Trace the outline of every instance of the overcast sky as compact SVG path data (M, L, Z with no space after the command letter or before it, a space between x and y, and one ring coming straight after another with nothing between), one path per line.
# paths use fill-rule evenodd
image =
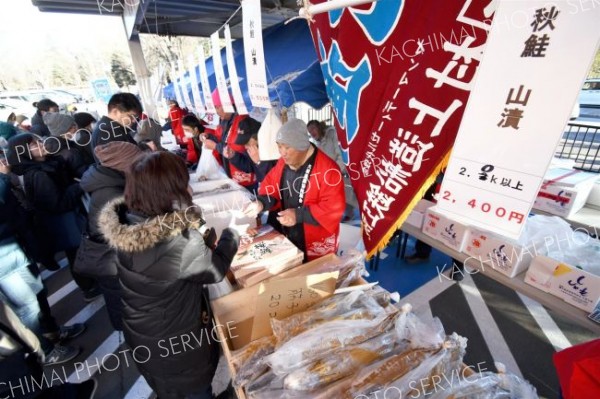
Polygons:
M86 48L93 52L94 47L111 42L126 49L126 40L122 22L119 17L96 16L69 14L43 13L33 6L31 0L2 0L2 6L5 11L0 16L0 50L4 57L16 50L19 56L48 45L49 41L68 50L75 50ZM27 60L13 59L13 62L25 62Z

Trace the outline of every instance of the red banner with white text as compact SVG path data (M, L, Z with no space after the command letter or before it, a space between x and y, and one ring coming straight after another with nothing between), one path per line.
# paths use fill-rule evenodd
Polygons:
M345 163L360 205L363 237L369 256L382 249L448 161L449 153L454 142L483 50L493 15L492 0L452 0L444 1L422 0L380 0L373 3L313 15L310 27L321 65L328 93L336 119L336 127ZM313 5L325 0L314 0Z

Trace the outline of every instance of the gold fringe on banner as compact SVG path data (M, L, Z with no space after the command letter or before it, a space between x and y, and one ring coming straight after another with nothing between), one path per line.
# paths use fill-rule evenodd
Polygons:
M367 260L380 251L387 247L392 237L398 229L404 222L412 210L422 198L427 190L433 183L441 171L446 168L450 158L451 150L449 150L443 158L441 162L435 167L433 171L410 202L404 211L393 225L375 247L374 249L367 253ZM361 226L361 236L364 229Z

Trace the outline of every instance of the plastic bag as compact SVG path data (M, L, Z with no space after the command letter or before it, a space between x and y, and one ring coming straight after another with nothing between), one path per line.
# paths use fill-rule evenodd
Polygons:
M445 332L440 320L434 317L429 323L423 321L412 312L412 307L408 304L402 307L402 311L396 322L395 329L399 340L404 340L409 341L412 348L440 348L445 340Z
M198 176L198 180L213 180L226 179L227 177L225 172L218 163L216 159L213 155L213 151L208 149L203 146L202 150L196 171L196 175Z
M371 297L367 295L362 291L354 291L344 295L333 296L317 304L305 311L294 314L281 320L271 318L271 324L273 332L279 345L283 343L303 332L326 322L336 319L346 320L363 318L371 320L384 312L384 309Z
M296 368L301 367L342 347L362 343L388 330L393 324L397 316L397 312L389 314L384 314L373 320L350 320L326 322L313 329L304 332L290 339L267 358L267 362L275 373L279 375L287 374Z
M545 255L555 247L558 240L563 240L572 234L571 226L563 219L557 216L535 215L527 219L524 230L516 243L524 247L533 246L536 255Z
M365 395L383 390L386 397L390 399L395 398L427 398L433 391L435 384L441 381L446 377L454 375L462 366L462 361L466 346L466 339L454 334L443 343L442 348L414 349L407 352L420 354L409 358L410 370L401 369L402 373L389 367L384 368L385 374L381 375L370 369L366 369L373 375L367 378L361 376L352 386L351 392L354 397L358 395ZM393 365L398 364L405 365L401 362L395 361ZM358 383L365 380L367 382Z
M237 387L242 387L258 377L267 371L268 367L263 361L264 357L272 353L275 349L275 336L267 336L254 341L240 349L232 352L232 364L236 371L236 375L232 383Z
M284 388L289 390L312 391L351 375L360 369L387 355L395 350L398 351L406 348L407 345L400 346L397 345L395 332L387 332L363 343L343 348L330 355L323 357L308 365L295 370L288 374L284 380Z
M282 126L282 123L280 119L276 114L274 108L270 108L258 132L258 139L259 157L261 161L278 160L280 157L279 151L276 142L276 137L279 130Z
M591 237L587 234L580 232L572 232L570 236L570 242L565 243L561 249L556 246L556 250L550 251L547 256L554 259L582 269L600 277L600 262L597 261L600 259L600 241Z

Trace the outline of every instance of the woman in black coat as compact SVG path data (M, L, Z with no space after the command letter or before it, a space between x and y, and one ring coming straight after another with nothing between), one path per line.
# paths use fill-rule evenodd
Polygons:
M193 206L190 191L188 191L189 175L183 160L170 152L153 152L137 157L126 177L125 197L111 202L101 211L99 226L105 238L119 253L119 278L122 286L123 312L123 329L126 341L131 348L141 348L136 353L138 369L161 399L211 398L211 383L218 363L219 344L206 336L211 334L212 324L201 315L207 314L209 304L203 298L203 285L221 281L225 276L238 247L239 237L233 230L224 230L216 248L212 251L210 242L206 242L199 229L204 223L199 210ZM184 351L181 345L171 350L171 342L187 342Z
M83 191L79 185L68 172L63 160L59 157L46 157L42 141L35 135L28 133L24 133L13 137L9 140L7 160L15 174L23 177L23 185L26 198L34 209L34 230L38 245L44 247L41 249L44 266L58 268L53 258L56 253L64 251L67 256L74 280L84 293L84 299L91 300L99 295L94 280L77 274L72 269L76 253L80 243L82 231L86 221L85 216L81 209L82 205L81 198Z

